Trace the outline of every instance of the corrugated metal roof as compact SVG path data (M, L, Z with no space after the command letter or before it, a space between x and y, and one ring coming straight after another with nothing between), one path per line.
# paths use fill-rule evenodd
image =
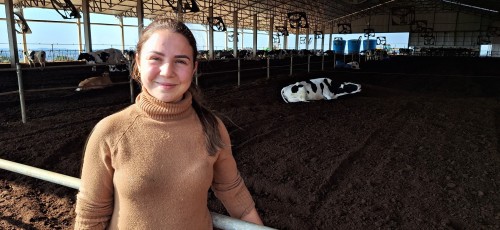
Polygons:
M273 18L275 26L285 26L285 20L290 28L289 15L293 19L305 21L306 17L311 33L317 28L327 33L331 32L336 33L336 23L354 20L369 15L390 14L392 9L399 7L411 7L416 13L433 12L444 12L457 11L474 13L499 18L500 1L495 0L374 0L251 0L181 0L184 12L183 17L184 22L208 24L209 8L213 7L213 17L220 17L226 26L232 27L234 11L238 11L238 27L250 29L253 27L253 16L257 14L258 30L269 30L271 18ZM121 16L136 17L137 0L89 0L89 8L91 12ZM144 0L144 18L153 18L159 15L177 17L177 0ZM70 0L14 0L14 6L19 7L32 7L51 8L58 7L61 12ZM71 0L76 9L81 11L82 0ZM194 3L198 6L200 12L190 12ZM296 33L295 29L288 29L290 33ZM495 11L486 11L479 8L490 9ZM306 13L304 18L299 12ZM480 8L469 7L474 5ZM1 4L5 0L0 0ZM335 31L331 30L335 27Z

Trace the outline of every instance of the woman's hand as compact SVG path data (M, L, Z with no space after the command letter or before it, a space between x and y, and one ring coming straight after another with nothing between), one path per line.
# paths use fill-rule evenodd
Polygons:
M256 209L257 208L253 208L249 213L242 217L241 216L241 220L254 223L254 224L263 225L263 223Z

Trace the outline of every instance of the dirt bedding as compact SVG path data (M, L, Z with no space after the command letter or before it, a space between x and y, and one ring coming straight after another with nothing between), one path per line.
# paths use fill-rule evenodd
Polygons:
M385 73L365 71L328 71L307 74L273 76L268 81L264 77L239 86L201 84L205 99L212 109L216 110L227 126L232 139L233 151L242 175L254 198L260 214L267 226L282 229L500 229L500 76L448 75ZM72 90L26 93L27 123L22 123L17 95L0 96L0 158L72 176L79 177L83 146L88 135L98 120L131 104L128 85L117 85L110 88L77 93ZM2 170L0 170L0 229L72 229L76 190ZM284 103L279 93L282 87L300 80L315 77L329 77L337 81L347 81L362 84L361 93L329 101L318 101L306 103ZM220 203L210 191L209 209L216 212L228 215Z

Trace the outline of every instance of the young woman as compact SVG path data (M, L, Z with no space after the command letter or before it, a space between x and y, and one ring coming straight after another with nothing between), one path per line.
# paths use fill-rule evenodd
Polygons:
M224 205L230 216L258 224L262 224L253 200L239 173L230 148L230 137L222 121L200 103L191 84L198 64L196 60L197 52L196 41L191 32L183 23L168 19L161 18L152 22L143 32L137 45L133 76L142 86L142 92L138 95L135 103L123 110L105 118L96 125L86 144L82 170L80 191L77 196L75 229L213 229L211 216L207 206L208 190L211 188Z

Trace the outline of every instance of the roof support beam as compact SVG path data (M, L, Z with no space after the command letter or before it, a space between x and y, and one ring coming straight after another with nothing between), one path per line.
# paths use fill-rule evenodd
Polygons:
M13 10L13 1L11 0L5 0L5 10L7 21L7 30L9 42L9 50L13 51L14 52L10 52L10 60L11 68L15 68L17 63L19 62L19 58L17 50L18 50L16 32L14 24L15 24Z
M209 60L213 60L215 59L214 54L214 32L212 27L213 26L209 24L208 27L208 32L209 34L208 39L209 45L208 43L209 50L209 54L208 52L209 58ZM213 7L211 4L209 7L209 18L213 19Z
M139 39L141 35L144 28L144 9L143 0L137 0L136 11L138 22L138 37Z
M256 57L257 49L257 37L258 33L257 22L257 14L254 14L253 17L253 52L252 57L254 58Z
M273 38L274 22L274 16L272 15L270 19L269 26L270 24L269 29L269 36L268 47L271 51L272 50L274 49L273 44Z
M298 50L299 44L299 35L300 29L297 25L296 30L296 36L295 45L295 49Z
M82 0L82 11L84 27L84 33L85 47L85 51L88 52L92 52L91 32L90 24L89 5L89 0Z
M288 45L288 36L284 36L284 40L283 49L287 49ZM284 23L284 27L286 28L288 23L289 22L285 20Z
M233 13L233 55L234 57L238 57L238 37L238 10L235 10Z

